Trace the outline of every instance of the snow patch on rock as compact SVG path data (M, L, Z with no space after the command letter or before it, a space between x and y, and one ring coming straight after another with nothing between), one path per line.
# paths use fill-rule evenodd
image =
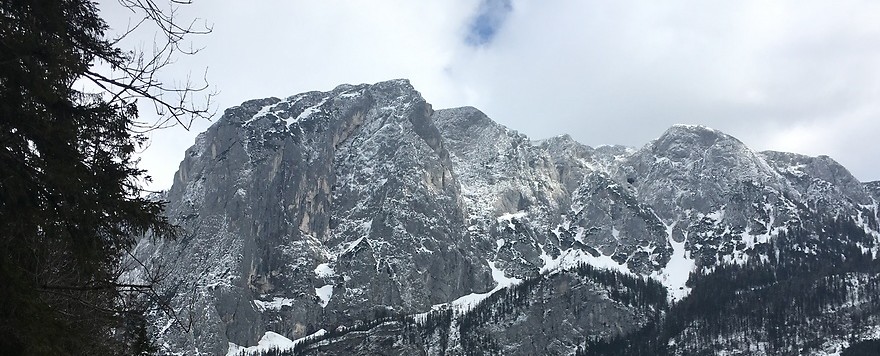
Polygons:
M516 220L522 219L529 214L525 211L519 211L514 213L506 213L496 218L497 223L501 224L506 222L508 227L512 229L516 228L513 222L516 218Z
M258 311L275 310L279 310L285 306L292 306L294 301L293 299L280 297L274 297L271 301L253 300L254 303Z
M662 269L651 274L651 277L657 280L667 288L668 293L668 297L671 302L680 301L690 293L691 288L686 286L688 280L691 272L695 269L696 263L694 259L690 257L690 252L685 249L685 245L687 241L687 236L682 242L676 242L673 237L673 232L677 222L666 226L668 242L673 249L673 253L667 265Z
M293 119L289 118L285 120L287 125L289 126L293 124L301 122L303 120L308 119L312 115L316 113L321 112L321 107L327 102L330 97L325 97L317 104L307 108L300 113L297 117Z
M329 266L329 263L321 263L315 268L314 272L317 278L331 278L336 276L335 270Z
M554 258L546 253L542 247L542 254L539 256L543 262L543 265L539 272L543 274L552 274L574 268L581 264L587 264L596 267L612 270L631 275L633 274L626 264L621 264L616 261L610 256L603 255L595 256L580 249L570 248L562 252L558 257Z
M522 282L522 280L514 277L507 277L504 271L500 270L495 266L495 262L489 261L487 260L489 266L491 270L493 279L497 283L496 288L492 291L508 287L518 284Z
M278 349L283 350L292 349L296 344L295 342L281 335L271 331L266 331L256 346L243 347L230 342L226 356L250 355L256 353L269 351L273 349Z
M492 272L493 279L497 285L491 290L485 293L472 293L458 298L450 302L433 305L429 312L423 313L414 315L417 320L424 320L430 311L443 310L441 309L451 308L456 312L461 313L466 312L471 309L483 300L495 293L503 289L517 285L523 281L521 279L513 277L508 277L504 271L495 266L495 262L486 260Z
M333 294L333 285L325 285L315 289L316 296L321 300L320 304L322 308L326 308Z

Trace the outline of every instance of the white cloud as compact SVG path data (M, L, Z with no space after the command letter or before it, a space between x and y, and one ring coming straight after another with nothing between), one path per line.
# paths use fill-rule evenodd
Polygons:
M497 120L537 138L568 132L585 144L619 143L639 146L656 137L673 122L706 124L737 136L756 149L790 149L809 154L829 154L848 166L862 179L879 179L878 159L854 151L878 152L880 146L870 139L879 120L880 50L880 5L869 2L752 2L716 3L685 1L657 3L572 1L550 2L523 1L514 4L514 12L492 47L475 54L462 56L455 67L455 79L480 95L474 104ZM850 141L855 137L863 137L860 149L852 149ZM800 145L784 144L782 137L799 138Z
M480 0L447 1L293 2L282 1L234 2L198 1L183 14L199 14L215 24L214 33L196 40L207 48L199 56L181 59L178 66L196 71L208 65L211 82L221 90L220 110L251 98L289 95L310 90L327 90L341 83L375 82L393 78L408 77L435 108L470 105L480 108L497 121L537 139L567 132L585 144L620 143L639 147L675 123L701 123L732 134L756 149L790 150L813 155L828 154L847 166L861 179L880 179L880 159L864 152L880 152L880 126L880 19L880 3L869 1L747 1L731 2L677 1L660 3L645 1L515 1L491 42L476 47L466 44L469 27L480 5ZM205 123L183 135L178 128L159 132L143 160L162 187L167 187L185 149Z

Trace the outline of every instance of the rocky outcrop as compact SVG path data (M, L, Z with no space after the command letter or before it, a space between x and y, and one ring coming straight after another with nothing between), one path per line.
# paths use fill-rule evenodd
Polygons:
M254 345L268 328L293 340L326 325L344 324L373 317L378 311L417 312L474 291L491 289L489 271L465 225L465 212L448 152L431 118L432 109L408 83L402 80L369 85L339 87L328 93L312 92L283 99L252 100L225 111L216 124L200 135L180 166L168 195L168 215L184 229L182 240L154 244L146 239L138 249L140 257L171 272L167 284L175 307L195 316L195 329L187 336L167 328L169 347L196 350L208 354L221 354L229 342L241 345Z
M872 197L873 197L875 201L880 201L880 181L874 181L872 182L864 183L864 186L867 191L870 195Z

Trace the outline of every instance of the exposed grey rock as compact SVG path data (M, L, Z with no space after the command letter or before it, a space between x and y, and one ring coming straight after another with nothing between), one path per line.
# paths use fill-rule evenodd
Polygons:
M467 107L437 111L433 117L450 151L455 172L462 189L463 199L469 215L468 227L477 240L488 242L489 250L500 257L502 268L518 276L528 275L542 266L541 253L542 246L556 246L556 242L552 241L547 227L558 224L560 213L568 209L569 195L561 181L553 160L545 149L533 146L527 137L492 121L481 112L473 108Z
M676 125L665 132L660 138L633 154L621 168L625 176L634 180L633 185L638 195L655 210L664 221L671 222L690 214L688 210L706 214L716 211L726 205L728 196L745 182L778 189L782 187L781 179L773 169L737 139L715 130L699 126Z
M846 213L854 205L866 205L871 203L871 199L862 183L857 180L849 171L828 156L811 157L799 154L770 151L766 151L761 153L770 164L787 179L811 209L826 211L833 213Z
M186 231L179 241L142 240L134 255L150 269L160 269L167 276L161 286L181 320L192 321L192 329L181 328L162 312L152 315L154 333L165 353L224 354L230 343L252 347L269 330L293 340L321 330L342 330L382 315L413 315L473 293L484 293L510 283L509 278L541 280L528 307L479 327L476 333L494 340L505 353L514 352L513 345L530 352L570 353L589 335L612 336L609 324L620 326L619 333L637 327L645 310L598 297L602 290L565 272L583 262L661 281L675 299L687 295L687 274L729 264L768 259L774 252L774 236L793 228L814 229L811 241L802 241L804 254L824 246L818 222L841 216L850 218L876 240L880 184L859 182L831 158L772 152L756 153L731 136L705 127L678 125L640 149L617 146L586 147L566 135L536 141L496 123L474 107L434 110L405 79L368 85L342 85L330 91L248 101L230 109L189 148L167 196L169 217ZM353 332L314 351L334 355L349 349L362 354L467 353L451 329L442 341L402 342L411 330L383 322L370 331ZM587 320L571 313L572 308L595 311ZM859 241L859 248L876 250L876 242ZM536 330L553 328L554 340Z
M163 264L174 273L168 284L183 287L173 292L175 306L198 315L196 335L161 338L172 346L214 355L225 349L228 342L253 346L266 329L295 339L322 327L371 318L376 308L415 313L471 292L490 289L488 268L465 229L463 208L448 153L430 118L432 109L405 80L370 85L342 86L328 93L311 92L280 100L274 98L250 101L230 109L187 152L168 194L168 215L187 232L180 242L163 242L156 247L145 241L137 251L156 265ZM315 289L327 286L333 290L329 300L322 300ZM322 262L336 273L317 275L314 271Z
M874 198L875 201L880 201L880 181L874 181L872 182L864 183L865 188L869 195Z

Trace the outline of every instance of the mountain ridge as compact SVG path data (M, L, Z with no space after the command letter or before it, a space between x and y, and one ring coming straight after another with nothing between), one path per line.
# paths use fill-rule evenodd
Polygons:
M699 125L676 125L638 150L619 146L588 147L565 135L537 141L497 123L474 107L434 110L405 79L372 84L341 85L328 92L313 91L288 97L250 100L230 109L190 147L165 198L169 201L167 215L188 233L180 242L142 240L135 255L150 267L171 271L164 287L172 305L196 317L197 331L176 330L166 315L151 315L162 353L218 354L255 345L270 331L292 341L326 330L347 330L390 315L412 315L452 307L461 315L495 293L538 278L549 278L533 295L545 300L541 308L564 310L553 292L571 271L585 264L655 280L665 287L670 302L682 302L690 293L689 275L778 258L780 236L801 228L811 237L796 243L798 254L824 249L820 220L846 216L866 237L834 236L835 241L877 254L877 185L858 182L845 168L828 158L771 152L754 152L732 136ZM424 347L466 351L460 334L422 341ZM580 330L592 330L596 320L561 311L552 318ZM646 326L644 319L611 318L603 322L630 331ZM557 350L575 351L586 336L572 333ZM609 297L594 299L594 303L636 308ZM486 340L501 336L490 327L479 334ZM403 333L388 336L394 346L402 342ZM505 340L524 337L525 327ZM538 321L523 317L526 326Z

